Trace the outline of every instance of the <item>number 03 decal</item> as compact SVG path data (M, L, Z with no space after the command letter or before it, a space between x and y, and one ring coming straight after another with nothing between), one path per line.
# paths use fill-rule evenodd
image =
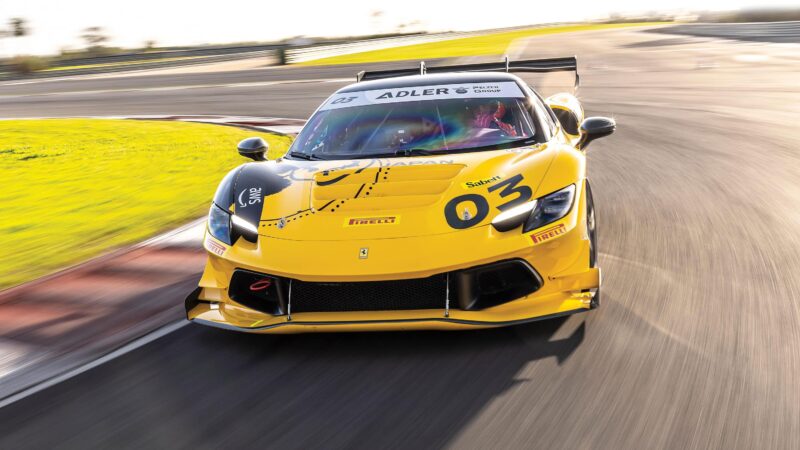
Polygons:
M498 194L503 198L516 194L517 197L509 201L496 207L501 211L504 211L510 208L526 202L530 200L532 196L532 191L530 187L526 185L518 185L523 179L523 177L520 173L488 188L489 193L502 189Z
M483 195L473 193L458 196L450 200L445 206L444 211L446 220L449 226L455 229L465 229L476 225L481 222L487 217L490 209L488 201ZM522 174L518 174L488 188L488 192L492 193L499 190L498 194L502 198L517 196L508 201L497 206L498 210L503 211L528 201L531 199L533 193L529 186L520 184L524 178ZM468 203L472 203L476 210L476 214L470 218L469 215L460 215L458 210L459 206Z
M350 97L340 97L330 103L333 104L337 104L350 103L350 102L359 97L352 96Z

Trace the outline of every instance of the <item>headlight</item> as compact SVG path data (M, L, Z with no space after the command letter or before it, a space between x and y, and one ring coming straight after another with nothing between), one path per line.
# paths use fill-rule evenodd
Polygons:
M236 241L240 235L250 242L256 242L258 235L258 228L246 220L221 208L213 202L209 212L208 221L208 229L210 234L217 239L229 245Z
M575 185L571 185L560 190L537 199L536 205L524 226L523 232L531 231L553 222L564 217L571 209L573 203L575 191Z
M208 221L208 231L213 237L229 245L232 243L231 236L231 214L218 206L213 202L209 212Z

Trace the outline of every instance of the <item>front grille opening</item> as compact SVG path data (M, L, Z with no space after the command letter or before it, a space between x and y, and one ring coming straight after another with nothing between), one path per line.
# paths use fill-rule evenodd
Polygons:
M258 311L265 312L272 315L281 315L285 313L286 309L285 284L287 284L286 280L280 278L254 272L243 270L236 270L233 274L229 288L229 295L231 299L240 304Z
M458 308L465 310L481 310L509 302L533 293L541 287L542 281L538 274L526 263L520 260L510 260L476 267L456 272L452 276L455 280L458 303Z
M445 309L449 281L450 308L471 311L485 309L515 300L535 292L542 286L543 280L524 260L507 260L499 262L424 278L368 282L308 282L263 274L240 269L234 272L229 289L231 299L247 307L274 315L283 315L287 313L291 295L291 313L312 312L337 312Z
M307 282L292 279L291 305L292 312L334 312L445 309L447 277L445 273L430 277L418 279L369 282L344 282L340 283L322 282Z

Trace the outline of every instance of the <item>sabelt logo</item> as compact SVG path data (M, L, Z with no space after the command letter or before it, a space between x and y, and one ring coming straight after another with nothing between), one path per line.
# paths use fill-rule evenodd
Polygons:
M357 226L380 225L390 225L399 223L399 216L384 216L380 217L368 217L348 218L345 222L345 226Z
M489 184L502 179L502 176L498 175L488 178L471 181L467 181L462 184L464 188L471 188L478 187Z

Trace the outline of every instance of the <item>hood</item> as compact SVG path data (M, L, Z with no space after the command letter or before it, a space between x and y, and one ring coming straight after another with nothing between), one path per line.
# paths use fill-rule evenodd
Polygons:
M436 156L338 161L299 161L283 159L243 165L232 184L233 209L237 215L258 226L259 235L292 240L357 240L408 237L456 232L468 228L488 225L494 217L503 210L531 200L555 155L555 149L546 145L533 147Z

